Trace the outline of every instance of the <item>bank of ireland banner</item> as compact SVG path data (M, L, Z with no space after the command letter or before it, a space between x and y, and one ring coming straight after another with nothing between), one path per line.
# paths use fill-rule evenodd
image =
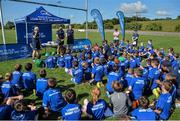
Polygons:
M121 30L123 39L125 39L125 26L124 13L121 11L119 11L115 14L118 16Z
M103 41L104 39L105 41L105 35L104 28L103 19L101 14L99 10L98 9L95 9L91 10L91 15L94 19L98 27L98 29L101 35Z

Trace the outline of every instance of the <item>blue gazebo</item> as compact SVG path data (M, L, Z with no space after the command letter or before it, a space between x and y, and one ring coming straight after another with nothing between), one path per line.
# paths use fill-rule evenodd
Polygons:
M70 24L70 19L61 18L52 14L47 11L41 6L37 10L30 14L24 17L19 19L15 19L16 33L16 37L17 43L22 44L27 44L31 43L32 38L32 34L34 26L38 26L40 30L40 34L41 42L44 43L52 40L52 24Z

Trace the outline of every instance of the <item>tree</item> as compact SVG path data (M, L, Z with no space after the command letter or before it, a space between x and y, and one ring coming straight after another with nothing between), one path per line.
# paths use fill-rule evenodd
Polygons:
M8 21L5 26L6 29L11 29L15 28L14 22Z
M176 26L175 29L176 32L180 32L180 24Z
M180 15L178 16L177 17L176 19L180 19Z

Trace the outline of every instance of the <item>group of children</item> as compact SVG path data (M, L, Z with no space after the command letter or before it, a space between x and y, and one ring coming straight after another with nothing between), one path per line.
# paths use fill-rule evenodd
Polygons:
M57 67L65 70L66 73L72 76L72 79L66 81L71 81L75 84L89 83L89 85L93 87L91 91L92 100L85 99L83 105L78 104L76 92L72 89L67 89L63 96L61 90L57 86L57 82L55 78L46 78L47 73L45 69L41 68L39 72L39 78L36 77L37 75L31 71L32 67L32 63L26 63L24 67L26 71L22 73L22 65L18 64L15 65L15 70L11 73L6 73L4 77L0 76L1 84L1 94L2 104L0 107L0 119L24 120L43 119L53 119L61 116L63 120L78 120L82 119L82 114L85 114L89 119L100 120L110 117L121 119L123 117L138 120L167 120L172 113L175 107L175 101L179 95L178 91L179 79L179 54L174 52L173 48L170 47L167 54L163 49L154 49L151 39L145 47L142 43L139 47L135 47L128 42L121 41L117 41L109 45L105 40L102 47L96 44L92 47L87 46L84 51L78 54L71 52L71 49L62 48L60 51L60 55L50 55L43 61L38 58L35 62L39 62L38 67L55 68ZM42 100L42 105L38 108L33 101L28 102L22 97L26 93L33 93L34 89L39 100ZM109 100L109 103L100 97L102 88L106 88L106 94ZM152 95L154 95L153 102L148 99Z

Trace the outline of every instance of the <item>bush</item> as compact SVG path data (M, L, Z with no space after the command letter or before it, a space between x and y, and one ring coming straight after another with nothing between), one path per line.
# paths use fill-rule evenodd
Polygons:
M161 31L162 30L162 26L159 24L155 23L152 23L148 24L145 28L145 30L156 31Z
M180 32L180 24L178 25L176 25L175 30L176 32Z

